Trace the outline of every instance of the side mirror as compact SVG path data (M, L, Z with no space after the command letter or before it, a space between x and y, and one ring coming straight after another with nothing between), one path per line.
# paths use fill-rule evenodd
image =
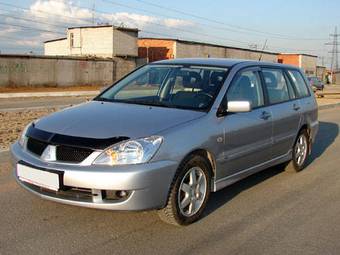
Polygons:
M234 113L246 112L250 112L252 110L251 103L248 101L229 101L227 107L227 112Z

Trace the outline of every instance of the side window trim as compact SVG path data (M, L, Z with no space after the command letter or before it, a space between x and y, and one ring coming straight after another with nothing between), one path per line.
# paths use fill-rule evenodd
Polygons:
M290 71L294 71L299 73L299 74L302 78L305 88L307 89L308 95L304 96L300 96L298 92L296 91L297 89L294 84L293 86L296 92L296 98L298 99L310 97L312 95L308 86L308 84L306 80L305 75L300 71L302 70L292 68L288 68L284 71L286 71L287 75L288 76L290 81L291 81L293 85L294 83L290 75L288 72Z
M264 101L263 105L256 107L252 108L252 110L253 110L265 107L267 106L266 92L265 92L261 74L261 67L259 66L252 66L250 67L246 67L241 69L235 74L230 83L226 91L220 104L218 108L223 107L224 99L226 98L229 91L233 84L241 73L245 72L250 71L257 73L259 78L260 86L260 87L262 90L263 97ZM217 111L218 113L218 110Z
M262 68L260 68L259 73L261 81L261 85L264 97L264 106L270 106L270 104L268 92L265 82L265 80L262 70Z
M281 71L283 76L285 76L285 69L281 67L273 66L262 66L261 69L261 73L263 81L263 85L266 92L265 92L267 96L267 106L270 106L285 103L299 98L292 99L291 100L290 95L288 87L288 82L286 78L284 77L286 82L289 99L281 102L275 103L270 103L268 88L267 87L263 73L263 70L269 69L273 70L277 70Z
M284 78L286 81L288 88L288 92L289 94L290 100L295 100L299 99L298 93L294 84L289 76L288 71L287 73L286 69L283 69L283 72ZM292 91L294 95L291 95L291 91L292 89ZM290 86L291 89L289 89Z

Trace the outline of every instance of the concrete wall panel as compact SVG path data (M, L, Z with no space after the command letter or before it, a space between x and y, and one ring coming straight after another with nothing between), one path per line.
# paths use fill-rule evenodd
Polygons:
M75 58L53 58L33 56L16 56L0 55L0 87L4 87L9 86L13 87L28 86L70 86L93 85L107 85L112 84L115 80L120 78L132 70L137 66L134 58L130 59L116 58L112 60L99 60L101 59L90 60Z

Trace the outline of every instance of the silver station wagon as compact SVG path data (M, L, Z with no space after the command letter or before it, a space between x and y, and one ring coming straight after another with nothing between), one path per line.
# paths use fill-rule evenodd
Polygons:
M305 167L318 129L318 115L316 101L305 77L299 69L285 65L251 61L220 59L177 59L156 62L137 69L105 90L91 101L52 114L30 123L25 129L17 142L11 146L16 179L21 186L42 198L71 205L112 210L158 210L161 219L174 225L187 225L199 219L202 215L210 194L252 174L275 165L282 165L288 170L299 171Z

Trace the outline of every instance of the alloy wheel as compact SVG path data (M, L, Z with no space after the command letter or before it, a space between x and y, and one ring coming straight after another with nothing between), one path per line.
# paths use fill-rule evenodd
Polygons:
M201 208L206 196L207 192L207 180L206 176L204 172L201 168L197 167L192 167L186 174L183 178L180 185L178 195L178 203L181 213L185 216L189 217L197 213Z
M295 160L297 165L299 166L303 165L307 156L308 150L307 152L308 146L308 144L306 136L303 134L301 134L298 139L295 146Z

